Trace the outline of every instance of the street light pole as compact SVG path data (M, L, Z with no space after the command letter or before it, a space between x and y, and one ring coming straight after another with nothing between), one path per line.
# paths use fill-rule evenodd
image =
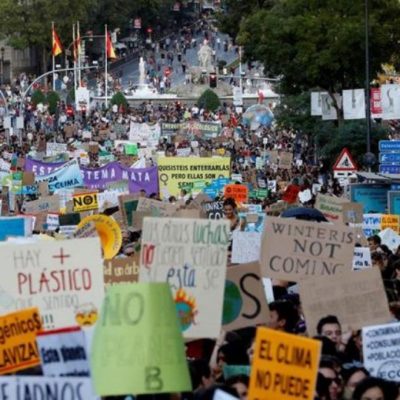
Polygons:
M1 76L0 81L1 85L3 85L4 81L4 56L5 48L3 47L1 47L0 52L1 52L0 67L0 74Z
M366 136L367 144L366 151L367 149L367 154L371 152L371 122L370 99L370 80L369 49L369 7L368 0L365 0L365 74L366 106L365 104L366 110L366 131L367 129Z

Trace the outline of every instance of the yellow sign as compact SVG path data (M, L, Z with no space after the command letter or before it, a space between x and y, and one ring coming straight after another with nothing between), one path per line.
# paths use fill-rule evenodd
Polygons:
M389 228L393 230L398 233L399 231L399 221L400 217L397 215L390 214L388 215L382 215L381 222L381 230L383 230L387 228Z
M180 190L195 182L203 182L208 183L220 177L230 177L230 157L160 157L158 160L158 168L160 192L162 198L167 198L170 196L179 196Z
M79 224L76 229L76 232L88 226L90 231L91 222L95 227L97 232L100 238L103 251L104 259L108 260L113 258L114 256L118 254L122 244L122 235L120 227L116 221L112 218L108 216L99 214L85 217Z
M256 344L250 379L249 394L250 400L272 399L287 400L314 400L315 390L321 347L320 341L281 332L265 328L257 328Z
M7 374L39 365L41 363L39 354L36 343L36 335L42 328L41 319L37 308L31 308L5 315L0 318L1 333L0 338L0 375Z
M84 193L80 194L75 194L73 197L73 208L74 212L80 212L92 210L96 210L99 208L98 199L98 194L96 193Z

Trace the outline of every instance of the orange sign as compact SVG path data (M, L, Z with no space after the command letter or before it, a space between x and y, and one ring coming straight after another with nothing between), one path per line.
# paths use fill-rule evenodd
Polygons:
M246 185L236 184L229 184L225 186L224 191L224 197L227 198L232 198L239 204L243 203L247 203L248 199L248 188Z
M37 308L30 308L5 315L0 318L0 374L6 374L36 366L41 364L40 357L36 343L36 335L42 328L41 319Z
M257 328L255 352L251 372L249 391L249 396L250 400L272 399L287 400L314 400L315 390L321 347L320 341L281 332L265 328Z

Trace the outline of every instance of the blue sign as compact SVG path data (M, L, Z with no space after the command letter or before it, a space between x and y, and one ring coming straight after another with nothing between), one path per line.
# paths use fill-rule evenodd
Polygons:
M350 191L351 201L361 203L363 206L363 213L387 213L387 194L390 189L390 185L380 184L351 184L350 187Z
M400 191L388 191L388 205L389 213L391 214L395 214L399 215L400 213Z
M379 151L400 151L400 140L391 141L389 140L382 140L380 141L379 142Z
M7 237L19 236L25 236L26 232L25 228L26 224L25 218L21 217L14 217L12 218L6 217L4 218L0 218L0 240L3 241L7 239Z
M400 174L400 165L386 164L383 164L379 165L379 171L380 173L391 174Z
M395 184L397 183L393 184L392 182L390 190L393 191L400 191L400 184Z
M400 164L400 153L380 153L379 156L379 162L382 163L393 163Z

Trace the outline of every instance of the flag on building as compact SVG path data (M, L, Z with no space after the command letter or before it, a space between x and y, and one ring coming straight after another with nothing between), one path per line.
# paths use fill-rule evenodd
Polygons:
M52 56L56 56L62 53L62 45L58 36L53 26L52 31Z
M81 50L81 42L80 33L78 27L76 29L76 38L73 44L73 51L74 61L77 61L80 56Z

